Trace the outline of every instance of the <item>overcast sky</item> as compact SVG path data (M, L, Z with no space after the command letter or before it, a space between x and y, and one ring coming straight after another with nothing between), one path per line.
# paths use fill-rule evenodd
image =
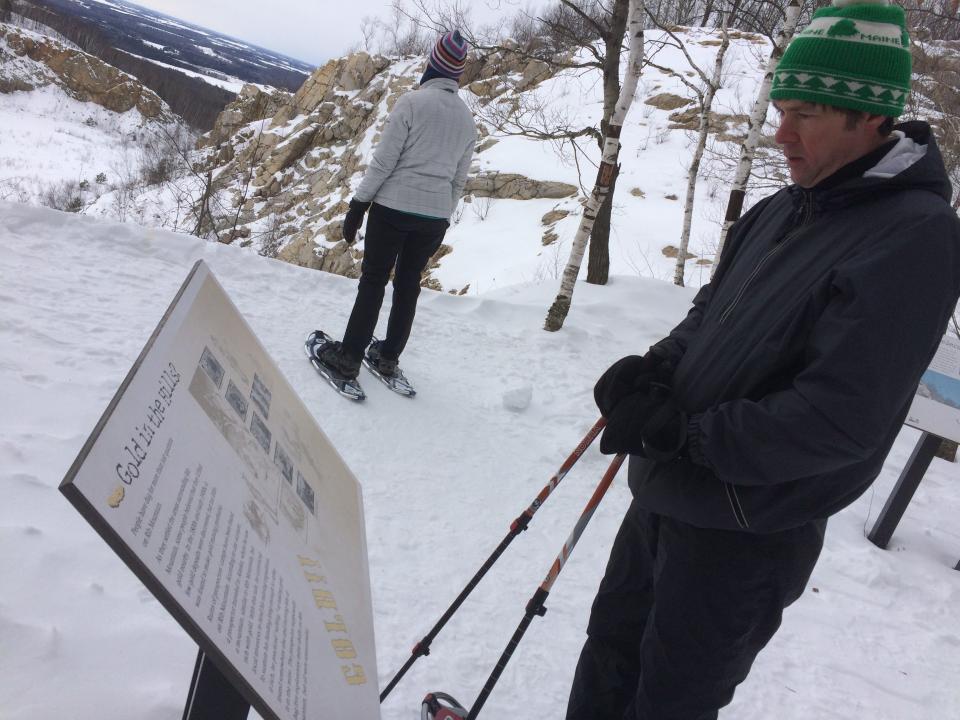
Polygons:
M319 64L362 45L361 23L364 17L378 17L385 21L391 17L391 0L219 0L127 0L133 3L313 64ZM491 23L531 4L528 0L474 0L468 3L473 21L482 24ZM430 6L436 5L437 0L427 0Z

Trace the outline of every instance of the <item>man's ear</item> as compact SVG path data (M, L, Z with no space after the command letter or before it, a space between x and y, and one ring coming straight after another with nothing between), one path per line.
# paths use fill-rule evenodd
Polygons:
M878 132L879 127L887 120L887 116L883 115L865 114L865 126L875 133Z

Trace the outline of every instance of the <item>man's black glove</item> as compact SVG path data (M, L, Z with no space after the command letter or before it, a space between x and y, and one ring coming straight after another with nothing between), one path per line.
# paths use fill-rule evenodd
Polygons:
M670 394L669 387L656 383L648 383L646 388L629 394L621 398L609 415L604 415L608 421L601 437L600 449L603 454L617 454L624 453L645 456L643 438L643 431L650 418L655 415Z
M676 458L688 456L688 415L680 409L671 392L647 419L641 432L643 451L649 459L660 462L666 462Z
M646 392L654 381L668 386L671 374L668 362L652 350L641 356L633 355L622 358L612 365L600 378L594 388L595 401L603 416L609 419L619 403L629 395Z
M349 244L353 244L356 238L357 232L363 220L364 214L372 203L359 201L354 198L350 201L348 210L343 222L343 238Z

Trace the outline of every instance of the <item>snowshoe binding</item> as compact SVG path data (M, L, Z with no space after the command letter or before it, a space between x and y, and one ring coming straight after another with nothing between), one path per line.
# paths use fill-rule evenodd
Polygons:
M351 361L343 355L340 343L335 341L321 330L316 330L307 337L305 344L305 352L314 368L339 394L356 401L363 401L366 396L357 379L359 368L359 363Z
M374 337L363 359L363 363L369 371L395 393L408 397L416 396L416 392L399 367L397 359L383 357L380 350L381 341Z

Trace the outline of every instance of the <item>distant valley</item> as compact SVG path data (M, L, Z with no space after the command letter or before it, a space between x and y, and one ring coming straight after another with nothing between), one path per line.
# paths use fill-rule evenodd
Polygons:
M245 82L295 92L314 69L312 65L120 0L12 0L11 11L24 19L52 29L84 51L136 77L169 104L171 109L200 131L209 129L224 106L233 99Z

